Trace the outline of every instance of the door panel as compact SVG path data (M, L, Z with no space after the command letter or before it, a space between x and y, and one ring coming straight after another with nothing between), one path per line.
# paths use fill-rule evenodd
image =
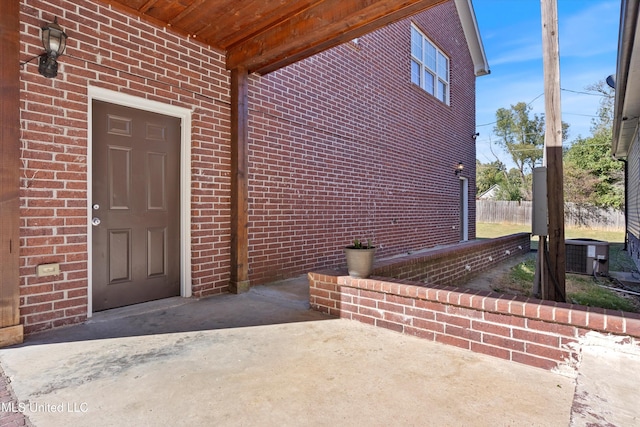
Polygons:
M122 209L127 210L130 208L131 178L131 149L124 147L117 147L107 146L108 154L108 177L109 183L108 187L109 199L109 209Z
M147 182L147 210L165 210L166 208L166 168L166 153L147 153L147 169L148 173Z
M108 284L131 280L131 230L108 230L109 238L108 243L109 275Z
M148 254L147 267L148 265L147 274L148 277L163 275L166 271L166 248L167 244L166 233L166 227L158 227L156 228L149 228L147 231L147 240Z
M93 226L92 263L93 268L92 285L94 311L180 295L180 265L179 260L180 244L179 225L180 203L180 119L93 100L93 157L93 216L100 222Z

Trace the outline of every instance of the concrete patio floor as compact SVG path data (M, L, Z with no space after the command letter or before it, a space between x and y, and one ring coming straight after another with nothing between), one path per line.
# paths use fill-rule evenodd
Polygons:
M346 320L330 318L308 309L308 290L306 277L255 287L243 295L222 295L199 300L175 298L98 313L87 323L28 336L24 344L0 350L0 364L13 389L16 405L34 426L254 426L338 425L343 426L525 426L638 425L638 411L633 399L640 355L614 353L609 366L606 351L596 351L586 364L587 369L573 378ZM613 368L621 378L618 385L610 373ZM619 394L631 396L625 401L611 398Z

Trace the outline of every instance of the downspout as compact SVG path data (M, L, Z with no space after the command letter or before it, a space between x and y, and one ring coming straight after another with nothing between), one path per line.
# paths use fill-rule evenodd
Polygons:
M624 213L625 217L624 236L624 244L623 251L627 251L628 237L628 184L627 186L628 178L628 163L626 159L619 159L617 160L624 163Z

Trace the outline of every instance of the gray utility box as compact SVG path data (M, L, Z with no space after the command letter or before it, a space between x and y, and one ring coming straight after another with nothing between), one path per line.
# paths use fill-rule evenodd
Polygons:
M566 259L566 272L591 275L595 274L608 274L609 264L609 242L590 239L571 239L565 241Z

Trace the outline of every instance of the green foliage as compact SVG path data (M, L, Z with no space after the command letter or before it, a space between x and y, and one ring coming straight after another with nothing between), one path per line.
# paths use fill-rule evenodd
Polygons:
M507 172L504 164L498 160L490 163L484 164L476 160L476 195L480 195L488 190L494 185L498 185L499 189L497 193L497 199L501 200L516 201L522 200L522 179L517 169L513 168Z
M620 310L628 312L637 312L638 309L632 300L626 298L611 290L602 287L595 283L593 277L571 274L567 274L566 279L569 300L576 304L615 310ZM536 261L534 256L529 256L528 258L512 267L506 276L496 278L493 282L492 289L497 292L527 296L532 296L533 284L535 275Z
M494 128L494 132L500 139L498 144L508 152L524 178L525 173L530 172L541 160L543 156L544 136L544 118L535 114L531 118L529 113L531 109L525 102L518 102L509 109L501 108L496 111L496 124Z
M618 310L629 312L633 312L638 311L632 302L613 291L603 288L594 283L592 279L581 278L577 291L568 293L568 296L572 302L582 305L607 309Z
M592 123L592 136L585 138L579 138L565 151L564 158L565 182L565 201L583 204L590 204L602 207L621 209L624 204L624 167L622 163L613 159L611 155L612 122L613 106L613 93L602 81L587 88L602 93L598 116Z
M479 195L487 191L494 185L498 185L502 186L505 179L504 174L506 168L504 164L497 160L493 162L485 164L482 163L478 160L476 160L476 194Z
M535 272L535 259L532 258L525 261L514 266L511 271L511 275L514 280L521 281L527 281L531 282L534 280Z
M513 168L505 175L505 179L503 185L499 194L499 199L509 201L519 201L523 200L524 187L523 182L521 175L517 169ZM525 180L527 178L525 175Z
M354 239L353 244L351 247L353 249L371 249L373 248L372 241L371 239L367 239L367 243L366 244L362 243L359 239Z
M520 196L516 199L514 189L508 189L507 194L511 197L507 200L531 200L531 184L530 175L534 167L541 165L543 156L545 128L544 123L544 117L536 114L530 115L531 107L522 101L508 108L501 108L496 111L496 124L493 131L499 138L498 144L509 153L517 168L520 178ZM569 125L563 122L563 140L567 139Z

